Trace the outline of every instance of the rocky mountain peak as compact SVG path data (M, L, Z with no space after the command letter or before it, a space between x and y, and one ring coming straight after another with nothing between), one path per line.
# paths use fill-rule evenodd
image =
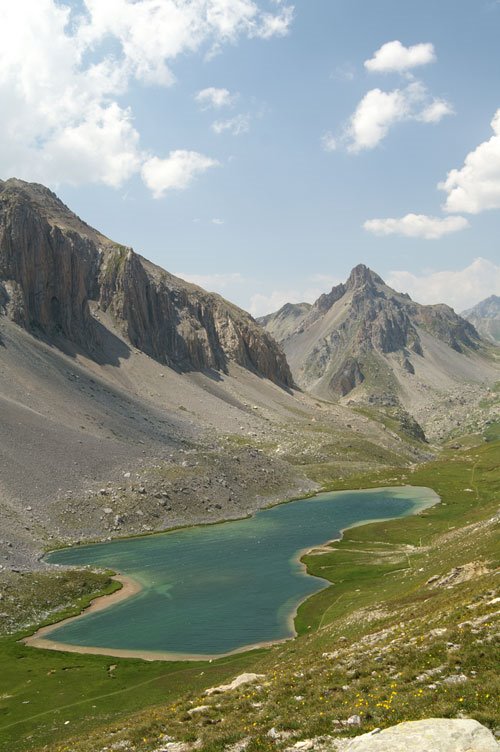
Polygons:
M420 369L425 380L431 370L425 365L425 358L439 360L438 371L445 362L452 361L451 350L468 358L482 346L479 335L472 325L445 305L424 306L414 302L409 296L392 290L380 276L363 264L355 266L346 282L333 287L331 291L320 296L310 309L287 316L285 307L280 310L279 326L275 315L268 316L263 324L282 343L296 381L299 385L321 397L344 396L361 386L364 395L397 401L402 388L413 388L406 382ZM464 372L468 368L464 358Z
M55 193L42 184L32 183L16 178L11 178L5 181L0 181L0 195L4 207L10 206L11 210L26 211L30 209L52 225L67 230L72 230L87 237L91 237L95 242L109 242L107 238L86 223L67 207Z
M352 293L358 304L369 298L380 293L381 288L385 288L385 284L381 277L363 264L359 264L353 268L346 283L341 283L333 287L330 292L322 295L317 299L313 306L316 315L320 315L328 310L347 293Z
M352 269L352 270L346 284L346 288L350 290L368 286L371 287L378 285L384 286L385 284L381 277L363 264L359 264Z

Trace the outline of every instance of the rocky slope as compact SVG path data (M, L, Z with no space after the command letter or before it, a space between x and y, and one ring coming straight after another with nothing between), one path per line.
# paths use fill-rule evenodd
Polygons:
M301 387L322 398L336 399L348 396L352 400L390 406L402 405L419 419L436 396L445 396L462 384L488 384L498 378L498 370L474 326L445 305L421 305L388 287L380 277L362 264L353 269L348 280L320 297L313 305L289 305L259 321L282 344L296 381Z
M300 327L300 323L307 315L313 306L306 302L297 304L287 303L278 311L262 317L258 319L259 323L279 342L283 342Z
M131 249L115 244L81 221L50 191L42 186L13 179L0 183L0 303L7 317L30 332L52 337L62 337L99 359L109 357L110 340L95 314L99 310L108 313L129 344L165 364L183 371L213 370L226 372L231 361L286 387L293 385L285 357L273 340L258 327L250 316L220 297L181 280L148 262Z
M292 379L282 351L251 317L223 299L173 277L126 248L115 244L77 218L46 188L13 180L0 184L0 512L3 522L0 538L0 569L31 568L43 547L65 542L169 528L178 525L240 517L271 502L306 493L317 486L305 470L328 460L330 473L341 476L383 463L410 464L428 456L428 448L403 443L398 435L366 416L354 415L346 407L319 405L316 400L291 388Z
M492 295L472 308L464 311L461 315L471 323L472 323L481 336L491 341L496 344L500 344L500 297L496 295Z

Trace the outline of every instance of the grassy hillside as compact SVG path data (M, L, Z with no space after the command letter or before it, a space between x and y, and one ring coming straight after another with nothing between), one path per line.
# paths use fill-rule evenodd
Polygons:
M494 728L499 722L498 705L500 686L497 669L500 603L496 589L499 560L500 443L492 438L468 449L445 451L438 461L406 471L385 471L335 484L335 489L412 483L435 488L443 503L415 517L349 529L343 540L304 558L310 572L331 580L332 585L302 604L296 622L299 637L289 643L205 664L155 663L40 651L17 644L18 635L5 635L0 643L0 746L6 750L38 750L88 752L104 749L154 750L166 734L176 740L199 741L199 749L211 752L247 738L249 752L284 747L300 739L337 733L347 735L427 716L470 716ZM202 691L244 671L253 671L265 676L260 683L207 699ZM99 582L80 584L80 598L89 600L91 588L110 587L105 575ZM361 725L353 727L343 724L349 716L360 715ZM208 706L206 710L189 715L190 708Z

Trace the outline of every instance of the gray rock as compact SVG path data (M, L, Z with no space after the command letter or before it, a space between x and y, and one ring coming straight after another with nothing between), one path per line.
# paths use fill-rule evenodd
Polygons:
M467 682L467 678L468 677L463 674L456 674L458 675L453 675L448 677L443 680L445 684L453 685Z
M102 324L92 315L89 301L96 301L101 312L108 314L136 352L143 352L162 363L200 372L212 368L226 373L229 360L283 386L293 386L293 380L284 354L274 341L247 313L217 296L187 283L149 263L130 248L114 243L81 221L48 188L32 183L12 179L0 182L0 303L7 317L28 331L41 332L47 336L60 335L91 352L101 341Z
M358 715L352 715L347 719L347 723L348 725L357 726L361 725L361 717Z
M207 689L204 694L208 696L215 694L220 694L237 689L241 686L250 683L254 683L260 679L264 679L266 675L251 673L243 673L234 679L231 683Z
M500 748L493 735L489 730L474 720L468 719L427 719L419 721L403 723L380 732L365 734L351 741L345 748L345 752L499 752Z

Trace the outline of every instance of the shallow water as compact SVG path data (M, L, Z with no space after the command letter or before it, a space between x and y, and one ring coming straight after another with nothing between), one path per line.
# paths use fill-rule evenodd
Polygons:
M51 564L88 565L113 569L140 582L144 590L130 598L103 611L91 613L78 620L62 624L49 635L51 640L73 645L139 651L204 655L218 655L252 645L294 636L293 617L298 606L305 598L327 586L326 581L307 575L299 559L299 552L339 537L342 529L366 521L407 516L436 503L439 497L429 488L400 487L370 490L324 493L310 499L296 501L259 512L252 518L208 526L199 526L151 536L59 550L45 557Z

